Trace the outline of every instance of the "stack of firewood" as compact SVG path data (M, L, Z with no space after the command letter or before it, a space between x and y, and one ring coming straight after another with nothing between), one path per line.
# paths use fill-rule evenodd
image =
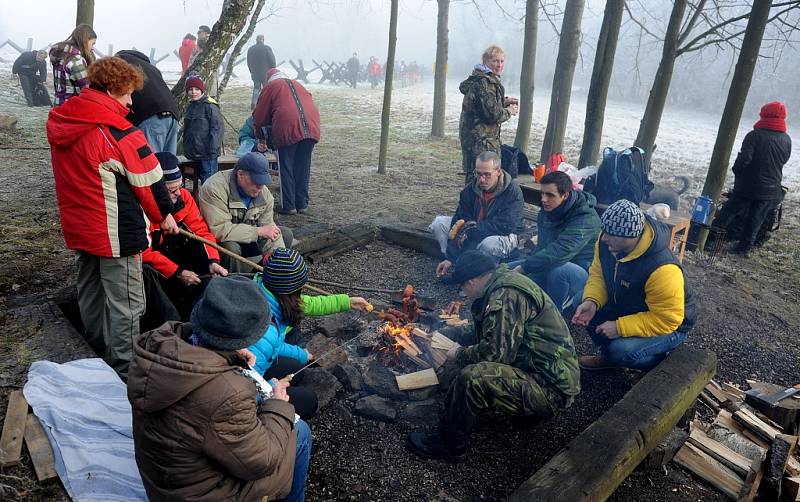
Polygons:
M439 384L435 371L445 363L447 353L456 343L437 331L427 332L415 325L408 333L401 333L393 335L396 342L402 349L402 354L423 370L396 377L398 386L402 390L411 390Z

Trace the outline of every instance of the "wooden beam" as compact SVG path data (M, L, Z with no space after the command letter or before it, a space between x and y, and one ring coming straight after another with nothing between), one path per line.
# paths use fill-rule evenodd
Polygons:
M18 465L20 459L27 417L28 411L28 404L21 390L10 392L7 409L0 439L0 467L6 467Z
M400 390L411 390L434 386L439 384L438 378L434 369L431 368L403 375L396 376L397 385Z
M40 482L57 477L57 474L54 467L55 460L53 450L39 419L32 413L27 416L24 438L32 461L37 478Z
M692 472L718 489L733 499L738 499L739 495L743 488L743 480L731 470L692 444L688 443L678 451L673 460L683 467Z
M589 501L605 500L654 447L661 442L695 400L716 369L716 355L709 351L683 346L673 352L659 365L648 373L617 403L518 488L510 497L510 501L551 500Z
M444 258L439 245L430 232L414 227L396 224L385 224L380 226L380 234L381 238L389 242L413 249L433 257L441 259Z

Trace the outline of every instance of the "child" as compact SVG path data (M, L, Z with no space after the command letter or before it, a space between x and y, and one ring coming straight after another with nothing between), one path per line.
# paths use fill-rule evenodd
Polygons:
M205 94L205 85L202 79L195 74L186 79L186 91L189 101L189 105L184 118L183 141L185 157L199 162L199 182L204 183L209 177L218 171L217 159L219 156L223 138L223 119L217 102Z

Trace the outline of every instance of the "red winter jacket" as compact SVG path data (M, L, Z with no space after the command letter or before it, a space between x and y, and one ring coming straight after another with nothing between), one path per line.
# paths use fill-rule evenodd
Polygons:
M272 143L275 148L280 148L298 143L305 139L313 139L318 142L320 138L320 116L311 94L298 82L287 78L285 74L273 69L268 72L269 81L261 92L253 116L254 129L258 138L262 138L261 126L272 126L271 135ZM300 106L298 106L290 86L294 87Z
M62 230L68 248L107 258L135 255L149 246L147 228L151 221L159 223L172 211L172 204L163 179L163 173L142 132L124 119L129 110L107 94L86 87L80 94L50 111L46 127L49 142Z
M178 225L187 229L193 233L210 241L216 242L189 191L181 187L180 196L184 206L178 209L178 204L175 205L176 209L173 216ZM143 263L148 264L164 277L170 278L179 270L180 266L153 247L164 242L164 237L160 230L159 225L151 224L150 229L151 240L154 233L158 236L158 241L143 251L142 256ZM211 246L203 245L209 261L219 262L220 258L218 251ZM196 272L205 273L205 271L193 271Z
M196 46L196 42L187 38L183 38L181 46L178 50L179 58L181 62L182 68L182 75L187 70L191 57L192 53Z

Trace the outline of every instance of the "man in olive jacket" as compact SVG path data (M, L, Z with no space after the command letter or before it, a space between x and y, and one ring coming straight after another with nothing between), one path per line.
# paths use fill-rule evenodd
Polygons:
M136 460L148 498L153 501L191 500L196 501L236 500L240 501L285 499L302 501L311 447L310 431L306 423L298 419L286 393L287 382L273 381L272 386L248 369L248 355L243 349L260 338L271 323L269 303L252 281L242 277L213 278L191 313L191 324L172 322L137 337L134 343L134 357L128 374L128 396L133 412L133 431Z
M480 415L492 411L499 411L531 424L554 416L560 409L568 407L580 390L580 375L573 341L565 322L551 301L536 284L524 275L512 272L504 264L495 269L495 261L478 251L467 251L456 262L453 273L446 282L461 285L462 292L473 301L471 309L474 324L461 335L460 340L473 342L465 348L457 344L446 354L460 370L451 384L445 399L445 413L438 433L413 432L408 437L408 445L411 451L421 457L458 459L466 453L470 433Z

